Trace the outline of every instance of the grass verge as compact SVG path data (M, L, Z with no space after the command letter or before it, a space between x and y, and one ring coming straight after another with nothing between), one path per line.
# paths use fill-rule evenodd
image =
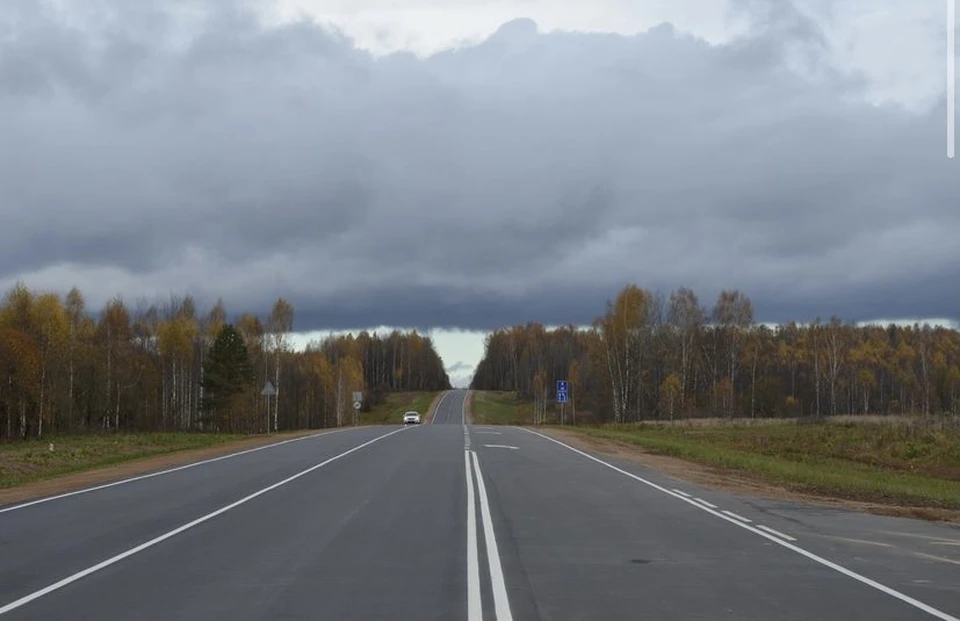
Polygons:
M512 392L482 391L471 391L471 413L474 424L481 424L494 425L498 424L509 425L527 425L533 423L533 408L532 403L518 399L517 395Z
M576 428L577 432L640 447L649 452L676 457L724 470L743 473L802 492L855 500L899 505L960 509L960 435L951 429L899 423L829 421L815 424L782 422L759 425L719 424L715 425L677 426L646 424L592 428Z
M64 436L0 443L0 489L94 468L113 465L146 457L193 449L200 449L246 438L242 435L203 433L119 433Z
M384 402L374 407L368 412L360 412L360 424L402 424L402 415L408 411L417 411L423 420L433 401L440 392L403 392L388 394Z

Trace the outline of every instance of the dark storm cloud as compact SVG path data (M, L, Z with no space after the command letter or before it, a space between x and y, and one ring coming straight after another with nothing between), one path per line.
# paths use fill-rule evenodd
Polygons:
M945 107L917 112L862 103L863 78L832 69L829 47L817 23L782 1L744 0L734 6L752 17L751 34L717 47L663 25L639 36L539 32L530 20L513 21L481 45L441 53L423 61L406 53L375 59L335 33L308 22L266 27L238 5L211 1L166 3L110 1L73 4L66 15L46 4L19 0L0 22L0 285L22 278L31 286L64 289L78 284L95 304L119 292L129 298L183 290L209 300L223 295L231 310L263 312L277 295L294 302L299 330L387 325L481 328L534 320L550 324L584 323L603 310L605 300L627 281L662 290L690 285L709 304L721 288L739 288L752 297L761 321L804 320L837 313L851 319L956 316L960 217L957 166L943 156Z

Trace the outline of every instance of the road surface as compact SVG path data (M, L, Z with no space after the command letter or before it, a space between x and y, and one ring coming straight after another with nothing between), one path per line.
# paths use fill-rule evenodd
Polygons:
M522 428L463 426L464 390L445 394L431 425L356 428L317 435L143 479L23 505L0 507L0 620L366 620L601 620L946 620L960 618L960 530L954 527L744 498L697 488L638 466L594 457Z

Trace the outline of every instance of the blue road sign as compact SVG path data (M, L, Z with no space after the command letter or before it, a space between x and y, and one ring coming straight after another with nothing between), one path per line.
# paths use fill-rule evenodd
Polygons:
M557 395L557 402L563 404L568 402L568 394L565 392L558 392Z
M568 382L565 380L557 380L557 393L568 393Z

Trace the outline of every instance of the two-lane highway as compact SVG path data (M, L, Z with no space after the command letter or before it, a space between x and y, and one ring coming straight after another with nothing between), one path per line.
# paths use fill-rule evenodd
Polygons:
M798 533L789 540L760 529L734 497L683 490L660 474L588 455L528 429L463 425L466 391L450 391L441 398L430 425L357 428L319 435L170 473L30 505L0 508L0 619L189 619L246 619L534 620L851 619L956 621L960 611L960 563L939 562L927 567L856 566L856 558L828 558L830 550ZM956 532L944 527L931 532L949 542Z

